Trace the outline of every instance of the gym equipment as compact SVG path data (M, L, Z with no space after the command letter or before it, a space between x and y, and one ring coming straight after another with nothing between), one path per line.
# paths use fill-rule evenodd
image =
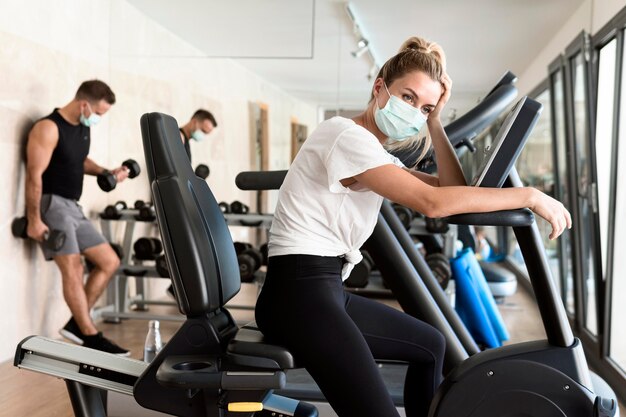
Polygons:
M194 174L195 172L195 175L203 179L207 179L210 174L210 170L208 166L204 164L199 164L195 169Z
M144 200L139 199L135 201L133 207L138 210L145 206L145 205L149 205L151 204L143 201Z
M153 222L152 221L156 220L156 215L155 211L154 206L150 205L146 203L139 210L139 214L135 218L139 221Z
M62 231L53 229L45 233L43 243L47 248L53 251L57 251L61 249L65 243L66 237L65 233ZM11 225L11 229L13 236L17 238L28 239L27 231L28 225L28 221L26 217L14 218Z
M456 309L462 319L477 342L485 345L490 348L501 346L503 341L509 340L509 335L503 320L496 305L474 253L471 249L467 248L459 253L451 262L451 267L456 285Z
M117 186L117 180L114 174L109 171L105 171L97 176L97 182L99 186L103 191L108 192L112 191ZM128 169L129 173L128 177L132 179L136 177L140 174L141 170L139 165L136 161L132 159L128 159L121 164Z
M163 249L162 242L157 238L147 237L143 237L136 240L133 246L135 257L139 260L155 260L161 253Z
M119 201L112 205L107 205L104 210L100 215L101 218L106 219L113 220L120 219L122 215L122 211L128 209L127 204L123 201Z
M164 254L160 254L156 259L155 265L157 272L161 277L168 278L170 277L169 269L166 258Z
M219 207L222 213L226 214L231 212L231 210L230 205L226 202L220 202L219 205Z
M501 302L502 299L515 293L517 289L517 278L514 273L502 266L501 266L499 262L491 261L484 261L480 260L479 264L484 275L490 290L497 302Z
M414 216L414 211L409 208L396 203L392 204L394 210L399 218L404 227L408 230L411 226L411 222Z
M15 366L65 378L76 416L105 416L101 390L110 390L129 395L142 407L182 417L203 416L225 416L238 410L237 416L248 417L261 410L286 416L314 417L319 415L313 406L273 394L271 390L284 387L285 370L296 366L293 356L283 347L264 343L255 336L259 333L252 326L240 330L223 304L237 294L241 286L233 242L226 223L222 220L219 208L207 184L193 173L175 121L172 117L155 113L142 116L141 122L148 173L163 243L177 297L179 309L187 319L150 364L35 336L25 339L17 346Z
M261 266L263 257L261 252L257 249L250 246L250 247L244 250L236 256L239 264L239 269L242 282L252 282L255 276L254 274Z
M237 201L233 201L230 205L230 209L231 213L240 214L247 214L249 211L249 207L241 202L236 200Z
M250 243L245 242L241 242L237 241L238 242L234 242L233 245L235 249L236 254L239 255L241 254L246 250L253 247L252 246Z
M445 290L448 286L452 273L450 262L448 258L444 254L440 253L430 253L424 258L429 267L432 271L440 286Z
M445 219L439 218L434 218L424 217L426 230L430 233L445 234L449 230L449 226Z

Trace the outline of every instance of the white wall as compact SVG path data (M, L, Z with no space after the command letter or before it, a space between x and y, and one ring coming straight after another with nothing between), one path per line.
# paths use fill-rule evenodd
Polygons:
M552 39L549 41L533 61L529 64L527 68L520 76L518 82L518 87L521 95L527 94L543 81L548 75L548 66L559 54L564 52L566 47L584 30L593 35L621 10L625 5L623 0L586 0L574 12L571 17Z
M250 168L249 145L249 102L263 102L269 107L270 161L272 169L287 169L290 156L290 123L293 116L312 130L317 122L317 107L293 98L231 60L198 58L199 52L147 18L123 0L80 1L3 0L0 15L0 107L0 185L4 190L5 199L0 204L0 262L2 274L0 281L0 361L12 357L17 342L29 334L55 335L70 315L62 297L59 273L53 263L44 262L38 247L11 237L10 226L13 217L24 214L24 166L21 154L26 133L34 121L70 101L81 81L97 77L112 86L118 100L100 124L92 129L91 157L103 166L113 167L132 156L145 168L138 118L145 112L158 111L171 114L183 125L197 108L206 108L215 114L219 127L202 143L192 143L193 163L206 162L212 170L208 182L218 200L252 202L252 193L238 191L234 184L235 174ZM109 194L99 191L94 178L87 178L81 202L87 215L97 223L95 212L120 199L132 202L137 198L149 199L148 179L145 174L122 184ZM245 231L233 230L234 238L245 237ZM167 57L153 57L166 51Z

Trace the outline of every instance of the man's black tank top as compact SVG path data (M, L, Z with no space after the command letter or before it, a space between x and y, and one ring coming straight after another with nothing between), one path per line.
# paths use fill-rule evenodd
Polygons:
M69 199L78 200L82 193L84 170L84 162L89 152L90 144L90 129L81 124L75 125L68 123L59 113L56 108L53 113L43 118L53 121L57 125L59 136L58 142L52 154L50 162L42 177L42 193L47 194L55 194Z
M181 127L180 129L180 131L183 136L184 140L184 147L189 159L191 163L191 156L190 143L190 139L185 133Z

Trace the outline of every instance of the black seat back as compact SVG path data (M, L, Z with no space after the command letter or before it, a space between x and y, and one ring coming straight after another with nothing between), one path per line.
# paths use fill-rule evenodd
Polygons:
M183 146L176 120L170 116L159 113L149 113L141 116L141 128L148 175L154 201L155 210L170 274L177 296L180 311L189 317L210 313L221 307L240 290L239 268L231 236L219 206L206 182L195 175Z

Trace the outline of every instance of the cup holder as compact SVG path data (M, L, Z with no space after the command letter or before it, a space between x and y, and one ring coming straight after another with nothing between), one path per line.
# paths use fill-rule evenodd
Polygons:
M172 368L179 371L195 371L204 369L209 368L213 366L213 364L209 362L184 362L180 363L175 364Z

